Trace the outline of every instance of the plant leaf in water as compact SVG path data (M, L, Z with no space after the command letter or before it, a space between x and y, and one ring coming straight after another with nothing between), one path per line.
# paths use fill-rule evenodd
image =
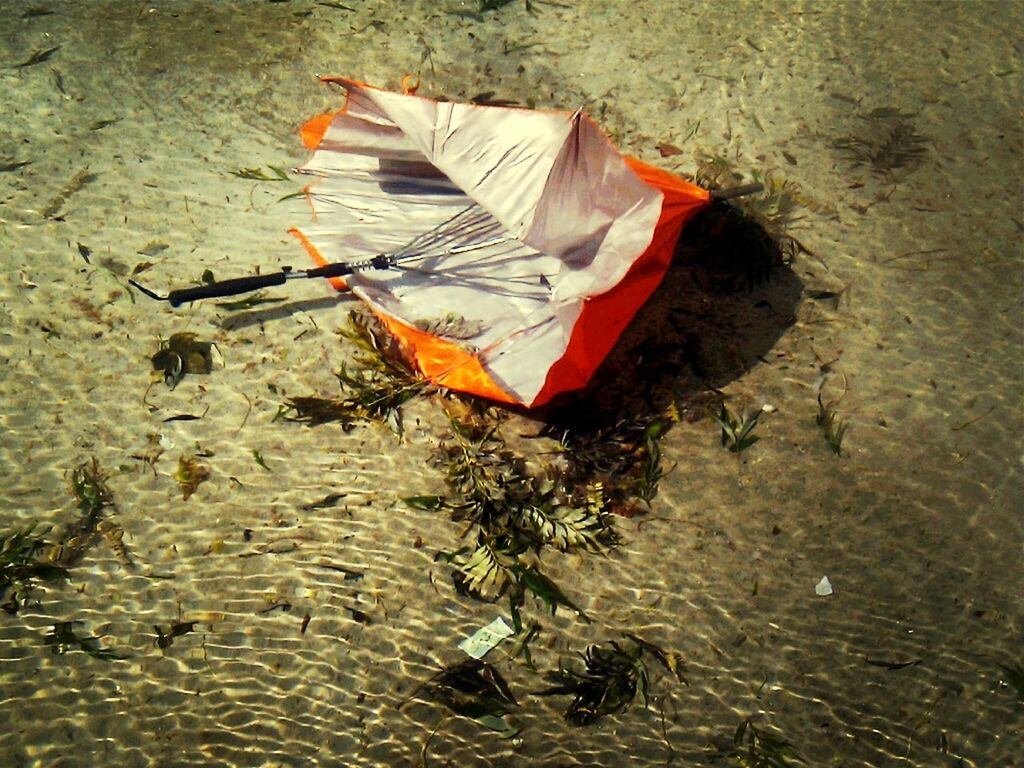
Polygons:
M435 495L422 495L418 496L405 497L403 500L407 505L414 509L429 511L436 511L442 508L445 504L445 498Z
M281 168L273 166L268 166L270 175L258 168L247 168L231 171L232 175L244 179L270 182L285 181L289 180L287 173Z
M832 404L824 405L820 393L817 398L818 406L818 412L816 418L816 423L821 429L827 443L836 456L840 456L842 443L848 425L833 409Z
M42 535L46 531L39 531L34 524L16 532L4 535L0 540L0 599L10 590L11 594L9 599L0 605L2 609L11 614L16 613L37 582L57 582L67 580L68 570L42 557L52 546Z
M239 311L251 309L258 306L266 304L278 303L285 300L280 297L268 297L265 291L258 291L245 298L239 300L224 302L216 302L216 306L227 311Z
M918 166L926 155L928 140L918 133L907 115L898 110L882 108L873 111L862 118L868 123L862 132L836 139L832 145L847 154L852 164L865 166L878 175L889 175L894 171L900 169L912 170Z
M179 459L177 468L174 477L182 491L183 500L188 500L194 493L200 484L210 478L210 472L208 468L199 462L197 455L186 456L182 455Z
M253 449L252 452L254 458L256 462L260 467L269 472L272 471L266 463L264 458L261 453L258 449Z
M682 662L679 654L673 651L668 651L655 644L648 641L632 633L627 633L627 636L634 642L656 658L678 681L688 685L688 683L682 675Z
M45 62L51 58L53 54L57 52L62 47L60 45L47 49L34 52L28 59L21 63L13 66L13 68L21 69Z
M718 416L711 417L721 429L721 444L731 452L738 453L758 442L759 438L751 433L756 426L762 411L758 411L751 415L744 411L741 416L737 416L729 410L723 401Z
M14 171L31 164L32 161L11 161L7 162L0 162L0 173Z
M54 624L52 632L44 637L44 643L51 647L52 654L63 655L70 651L79 650L94 658L106 661L121 660L128 658L110 650L101 647L97 638L91 636L87 637L76 634L75 627L83 623L79 621L68 621Z
M161 649L165 649L171 646L175 638L188 634L194 631L196 622L178 622L171 625L166 632L158 626L154 625L154 629L157 635L154 645Z
M455 553L450 559L458 568L455 576L457 586L470 594L489 600L499 597L507 588L513 579L516 557L522 549L506 539L500 540L489 540L481 531L475 549L466 553Z
M372 320L365 318L362 313L354 312L350 314L349 327L340 331L341 335L355 343L361 352L355 357L359 367L352 371L344 364L336 375L343 393L343 398L333 399L310 397L293 398L287 401L279 416L315 425L337 420L348 428L358 421L371 421L386 424L398 435L402 436L401 406L425 390L429 383L409 368L401 358L395 341L387 334L371 327ZM294 411L295 417L287 415L289 411Z
M443 704L457 714L476 720L486 716L501 718L518 705L506 682L496 668L481 660L469 659L459 664L445 668L424 684L423 689L431 699Z
M112 492L106 482L108 476L100 467L97 460L94 456L91 461L81 463L72 469L70 480L71 491L76 500L79 509L85 518L91 521L95 521L105 508L113 505L114 501Z
M747 718L738 726L733 739L735 747L732 756L740 768L787 768L797 762L804 762L792 754L792 747L785 739L759 729Z
M314 426L339 421L347 432L354 427L354 422L358 420L358 415L348 401L342 400L309 396L291 398L285 401L275 418L284 418L290 421L302 422Z
M619 712L631 703L639 689L647 702L648 677L646 667L641 658L643 648L639 645L624 649L614 641L604 647L592 644L584 654L585 672L579 672L563 668L544 676L553 686L541 691L536 695L554 695L569 694L575 697L565 712L565 718L571 725L582 726L592 724L602 717Z
M543 494L538 494L528 500L516 514L517 523L533 531L536 537L544 543L550 544L563 551L582 549L599 551L610 538L602 486L598 482L588 493L585 503L572 504L560 503L555 495L552 482L548 481L552 489Z
M517 577L517 590L521 595L526 589L543 601L554 615L558 605L562 605L573 611L585 621L589 622L589 619L582 609L567 597L553 581L533 566L525 567L519 566L514 570Z

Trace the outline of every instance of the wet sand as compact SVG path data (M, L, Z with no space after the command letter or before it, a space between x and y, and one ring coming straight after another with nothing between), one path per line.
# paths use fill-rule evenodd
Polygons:
M429 737L427 765L721 765L743 718L788 740L808 765L1009 766L1019 755L1024 709L1000 667L1024 664L1022 476L1022 272L1020 11L1011 4L686 4L590 0L569 6L515 2L478 20L447 12L476 3L294 3L54 3L44 16L17 2L0 6L0 167L0 197L0 469L0 532L38 523L64 529L77 518L66 474L91 456L108 470L131 567L103 540L89 549L64 586L40 587L17 615L0 617L0 756L11 766L418 765ZM800 204L790 232L810 251L744 298L748 310L725 329L703 322L704 348L715 361L734 360L737 373L717 382L735 409L772 406L757 428L761 441L737 457L723 449L709 419L675 425L660 445L669 473L646 518L618 521L624 543L605 557L545 554L544 569L592 618L591 624L531 601L524 610L543 627L532 649L539 670L552 670L587 647L635 633L682 655L684 685L650 661L651 698L583 730L561 720L565 697L530 697L544 682L522 664L491 654L519 700L517 737L507 740L410 694L440 667L464 659L457 642L508 609L459 596L436 552L458 548L461 525L402 503L403 496L443 492L443 471L431 461L446 422L435 400L409 406L403 442L385 428L310 428L273 419L286 396L336 392L335 372L354 350L336 335L351 305L322 284L290 283L285 302L231 314L208 302L174 311L126 287L131 272L158 292L196 282L207 268L220 279L304 263L302 248L284 232L305 218L302 202L277 202L300 183L241 180L232 171L298 165L306 156L295 131L307 118L342 102L313 76L333 73L396 89L407 71L420 74L422 94L466 100L484 93L545 108L587 109L625 152L678 173L693 173L699 154L723 156L748 180L755 171L797 186ZM872 110L899 110L928 143L919 165L889 174L854 165L834 142L866 130ZM224 365L170 389L153 380L148 358L176 331L216 342ZM78 651L55 655L43 638L65 620L129 659L108 662ZM815 423L817 385L849 425L841 458L832 455ZM212 476L185 502L174 478L179 456L201 452ZM160 650L153 627L195 621L195 630ZM307 508L332 493L348 494L333 507ZM650 304L647 321L672 297L669 290ZM814 593L824 575L835 594ZM43 62L17 66L59 45Z

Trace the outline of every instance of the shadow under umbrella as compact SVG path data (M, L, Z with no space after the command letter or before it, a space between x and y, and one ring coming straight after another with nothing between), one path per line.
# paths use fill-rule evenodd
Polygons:
M627 328L586 389L564 397L533 415L543 423L540 433L563 443L570 475L576 483L605 482L607 486L631 489L629 495L650 503L660 477L658 442L675 420L695 421L718 412L724 397L719 390L761 362L795 320L795 312L802 293L802 283L788 265L801 246L766 219L720 200L688 222L678 243L673 263L661 284Z

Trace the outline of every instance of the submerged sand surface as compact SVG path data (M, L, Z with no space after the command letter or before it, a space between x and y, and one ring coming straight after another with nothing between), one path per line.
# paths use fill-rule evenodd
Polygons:
M1009 3L683 3L601 0L559 4L515 2L476 19L451 13L477 2L2 3L0 12L0 455L0 537L33 522L66 529L77 517L66 474L93 456L107 471L132 565L101 540L72 569L69 584L40 587L17 615L0 614L0 763L13 766L282 765L722 765L742 720L787 739L808 765L1008 766L1019 758L1024 709L1002 668L1024 665L1022 476L1022 176L1020 5ZM746 180L756 171L800 190L794 234L809 251L752 296L744 340L719 332L707 354L736 360L737 375L719 383L735 409L772 406L757 428L762 440L738 457L723 450L710 420L678 424L661 443L668 474L647 518L619 521L624 544L605 556L545 555L544 568L586 611L592 623L530 601L524 610L543 627L532 649L540 671L630 631L682 656L684 685L652 661L650 700L580 731L561 720L565 697L534 698L542 678L496 650L490 657L519 698L518 736L507 740L410 694L442 665L461 661L460 639L508 609L459 596L436 552L458 548L461 525L402 503L402 497L443 491L443 473L430 459L447 427L436 401L413 404L402 442L385 428L306 427L273 419L286 395L336 392L334 373L353 350L335 334L350 305L321 283L289 284L286 302L232 314L208 302L174 311L127 287L130 272L159 292L196 282L207 268L223 279L305 261L286 228L303 222L302 205L277 202L300 183L241 180L232 171L299 164L306 155L295 132L307 117L341 104L313 75L337 74L396 89L404 73L419 73L423 94L464 100L484 94L542 107L588 110L624 151L678 173L693 172L698 154L725 156ZM834 142L864 129L874 110L902 112L928 144L920 164L890 173L852 164ZM225 362L208 376L188 376L173 390L152 381L149 360L161 339L186 330L216 344ZM110 662L76 650L56 655L43 638L63 621L127 658ZM829 452L815 421L817 387L849 423L841 458ZM185 502L174 478L181 455L203 452L212 476ZM159 649L154 628L195 621L194 631ZM781 330L752 360L742 356L760 327ZM330 493L347 493L335 507L307 508ZM814 593L824 575L835 593Z

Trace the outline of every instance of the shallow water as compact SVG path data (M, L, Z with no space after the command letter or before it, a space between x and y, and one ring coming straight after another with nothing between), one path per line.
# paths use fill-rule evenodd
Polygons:
M66 473L93 455L108 470L131 567L101 540L72 569L68 585L36 588L34 601L0 620L0 763L17 766L274 765L414 766L429 765L728 765L733 734L744 718L788 740L808 765L1004 766L1019 760L1024 708L1000 667L1024 664L1022 476L1022 220L1020 6L1008 3L780 4L625 2L513 3L476 21L447 12L476 3L292 3L4 3L0 9L0 166L31 162L0 174L0 468L0 532L37 522L61 530L76 518ZM341 102L313 76L334 73L393 88L407 71L419 73L423 94L464 100L485 92L540 107L586 108L624 151L678 173L694 172L696 152L727 156L747 178L756 169L800 187L799 219L790 230L808 250L768 283L737 299L748 311L693 319L713 368L738 371L717 381L736 409L773 406L757 428L762 440L737 457L723 450L710 420L679 424L661 441L668 474L647 518L618 521L625 542L606 556L546 555L543 568L593 619L525 608L543 628L532 649L539 670L552 670L586 648L634 632L683 657L685 685L651 662L651 700L577 731L560 719L566 699L529 696L543 682L519 662L490 656L519 698L518 736L508 741L411 694L442 665L461 661L460 639L508 609L458 596L436 552L458 548L460 527L441 514L408 509L402 497L443 491L443 473L430 459L446 425L429 399L408 409L404 442L382 428L307 428L273 419L284 396L336 390L333 373L353 351L334 335L350 305L321 284L290 284L287 303L233 315L208 303L172 311L126 288L127 273L152 261L139 279L161 291L196 281L206 268L222 278L304 261L287 230L304 214L277 201L298 183L243 181L232 170L296 165L306 156L295 132L306 118ZM889 175L854 166L833 142L865 129L864 114L897 107L929 142L920 165ZM225 362L207 377L188 376L173 390L152 382L148 363L159 339L184 330L216 342ZM108 662L78 651L55 655L43 638L65 620L128 659ZM815 388L827 364L823 391L851 426L837 459L815 426ZM173 478L179 457L200 446L213 475L185 502ZM195 621L195 630L158 649L154 628ZM339 505L310 511L308 504L341 491ZM647 320L669 301L678 282L648 306ZM810 298L819 291L843 292L837 303ZM663 158L656 145L668 143L684 151ZM58 45L44 62L16 67ZM835 594L814 594L825 575ZM203 419L164 422L183 412Z

